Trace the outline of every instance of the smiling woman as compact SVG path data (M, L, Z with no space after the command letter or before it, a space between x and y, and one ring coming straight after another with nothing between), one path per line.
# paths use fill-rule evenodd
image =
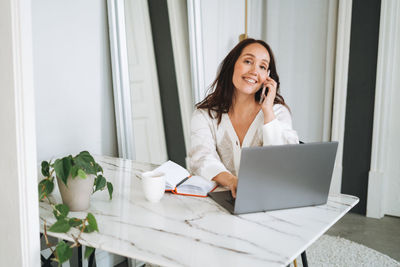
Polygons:
M270 47L263 40L245 39L238 44L230 51L221 64L216 78L210 88L212 92L201 102L196 105L197 109L192 116L191 135L190 165L192 173L215 181L223 186L228 186L235 197L236 192L237 178L241 149L243 147L288 144L298 143L297 133L292 128L292 121L290 112L283 98L279 93L279 77L277 73L274 56ZM262 92L267 92L265 97L260 101Z

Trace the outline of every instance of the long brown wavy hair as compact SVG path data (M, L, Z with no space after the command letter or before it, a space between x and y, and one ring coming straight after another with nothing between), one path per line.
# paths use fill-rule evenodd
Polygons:
M235 64L245 47L251 44L256 43L260 44L266 48L269 54L270 58L269 68L270 72L270 77L276 81L277 85L276 96L274 100L274 104L280 104L284 105L289 109L280 93L279 88L280 86L279 77L277 73L275 59L272 51L269 45L263 41L249 38L240 42L232 49L219 66L216 79L213 82L208 89L209 94L207 95L205 99L195 105L199 109L207 109L209 116L213 118L212 111L216 112L216 117L218 120L218 125L221 121L222 115L224 113L228 113L232 105L235 88L232 81ZM261 93L261 89L255 93L255 101L259 102Z

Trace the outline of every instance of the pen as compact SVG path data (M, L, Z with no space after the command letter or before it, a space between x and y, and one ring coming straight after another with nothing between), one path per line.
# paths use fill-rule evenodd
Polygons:
M185 178L178 183L175 187L176 188L182 184L192 176L189 176Z

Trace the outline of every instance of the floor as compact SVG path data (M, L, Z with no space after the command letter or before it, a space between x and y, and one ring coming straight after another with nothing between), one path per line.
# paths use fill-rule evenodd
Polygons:
M334 236L339 236L366 246L385 254L400 262L400 218L396 217L386 216L381 219L368 218L362 215L352 213L348 213L332 227L326 234ZM128 267L127 263L123 262L116 267Z
M352 213L348 213L331 228L326 234L334 236L339 236L366 246L387 255L400 262L400 218L398 217L386 216L381 219L368 218L362 215Z

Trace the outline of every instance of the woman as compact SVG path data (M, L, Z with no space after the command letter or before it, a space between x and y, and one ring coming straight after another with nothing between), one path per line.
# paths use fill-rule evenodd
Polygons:
M225 58L221 64L216 78L210 88L215 89L202 102L198 103L192 117L191 128L191 147L189 155L190 167L193 174L202 176L207 179L216 181L219 185L226 186L231 190L233 197L236 197L237 178L241 152L241 147L292 144L298 143L297 133L293 130L290 112L283 98L279 93L279 77L277 73L273 54L269 46L263 40L245 39L235 46ZM267 91L267 95L263 94L263 90Z

